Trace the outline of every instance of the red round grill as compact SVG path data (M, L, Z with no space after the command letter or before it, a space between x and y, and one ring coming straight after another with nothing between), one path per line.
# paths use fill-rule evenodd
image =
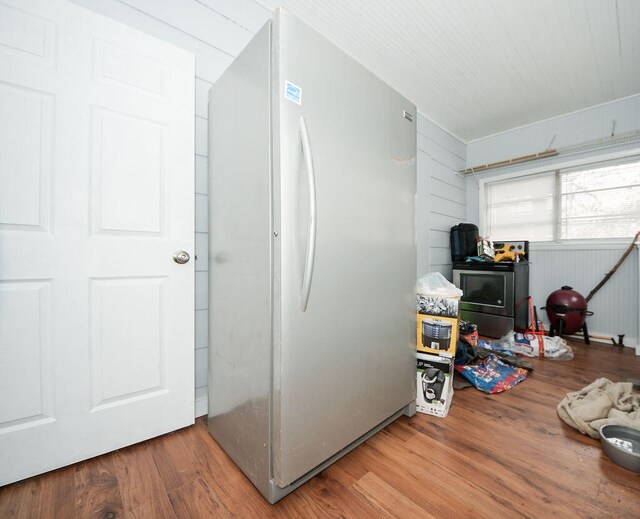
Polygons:
M582 329L587 336L585 318L593 313L587 310L587 301L581 294L575 291L569 286L564 286L548 295L545 308L551 325L550 335L553 336L556 332L560 337L564 334L572 334Z

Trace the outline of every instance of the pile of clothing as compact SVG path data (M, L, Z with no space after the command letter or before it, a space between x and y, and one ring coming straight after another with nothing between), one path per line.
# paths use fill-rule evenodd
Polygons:
M532 334L523 334L510 331L495 343L486 342L483 347L494 350L493 349L514 354L519 354L531 357L543 357L555 360L572 360L574 356L571 346L565 340L560 337L536 336Z
M561 337L538 336L531 334L524 334L510 331L497 341L487 341L479 339L476 325L460 320L460 338L457 344L455 368L465 379L454 379L454 389L473 386L487 393L496 393L510 389L526 378L527 374L533 370L533 366L521 357L543 357L554 360L570 360L574 357L572 347Z
M562 420L582 433L594 438L599 438L599 429L604 425L612 424L629 426L640 430L640 390L636 389L632 382L613 382L606 378L600 378L578 391L568 393L557 407L558 414Z
M468 339L461 335L457 345L455 361L455 370L464 378L454 378L454 389L460 389L471 386L490 394L498 393L513 387L526 378L528 372L533 370L533 366L525 360L508 351L503 351L494 344L479 340L476 344L472 344ZM485 347L490 344L496 347L493 349Z

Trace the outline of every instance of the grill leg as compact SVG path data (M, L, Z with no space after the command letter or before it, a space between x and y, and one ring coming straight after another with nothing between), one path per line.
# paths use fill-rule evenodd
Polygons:
M564 331L564 323L563 319L558 319L558 324L557 322L558 330L557 334L561 339Z
M586 320L582 327L582 329L584 336L584 340L586 344L590 344L590 340L587 328Z

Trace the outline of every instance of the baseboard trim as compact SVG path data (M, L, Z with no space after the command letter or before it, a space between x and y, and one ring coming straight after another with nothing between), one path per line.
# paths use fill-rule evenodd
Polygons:
M195 419L202 416L206 416L208 413L208 399L206 395L204 396L196 396L195 403Z
M615 341L619 340L617 335L613 335L597 332L593 332L589 331L590 337L591 342L606 344L614 346L611 341L602 337L613 337ZM640 342L638 338L625 336L623 341L625 347L635 348L637 351L640 346ZM583 340L583 336L580 334L572 334L565 337ZM592 332L596 336L601 336L597 337L591 336Z

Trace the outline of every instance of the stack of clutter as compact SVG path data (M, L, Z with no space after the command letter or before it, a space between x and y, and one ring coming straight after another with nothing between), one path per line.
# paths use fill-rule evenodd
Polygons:
M460 338L457 348L455 363L455 370L463 377L458 377L455 382L455 390L473 386L482 391L491 394L502 392L513 387L526 378L529 371L533 370L533 366L528 362L520 358L506 342L490 342L478 338L475 325L461 320L460 331ZM531 346L528 341L526 346Z
M417 291L417 389L416 408L418 412L444 417L447 416L453 396L453 384L454 364L459 326L459 305L462 292L439 273L435 272L418 279Z

